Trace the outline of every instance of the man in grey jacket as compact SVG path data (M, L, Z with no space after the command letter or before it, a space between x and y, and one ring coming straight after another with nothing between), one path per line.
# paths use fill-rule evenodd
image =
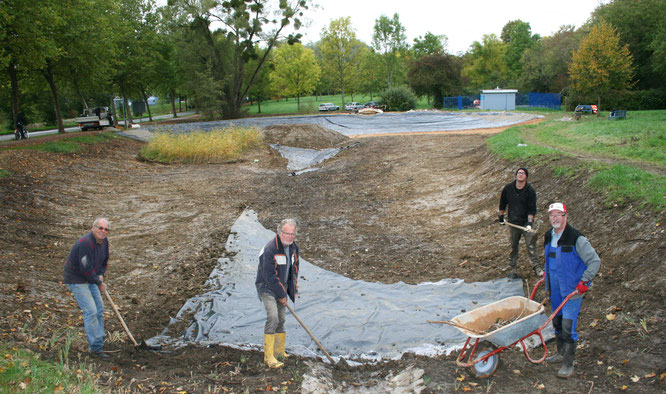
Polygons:
M548 214L552 229L546 232L544 242L545 266L545 278L546 290L550 292L551 307L554 312L569 294L577 292L562 308L553 320L553 324L556 334L558 352L545 360L551 362L562 362L562 366L556 375L561 378L567 378L571 376L574 370L573 366L578 335L576 331L577 320L582 304L583 294L588 291L591 282L600 269L600 258L585 236L567 223L567 207L562 203L554 203L549 205Z

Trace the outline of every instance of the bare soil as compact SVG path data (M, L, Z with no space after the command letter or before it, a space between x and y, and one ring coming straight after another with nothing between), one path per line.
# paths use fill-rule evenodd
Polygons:
M79 308L62 282L62 265L75 239L88 232L95 217L102 215L111 219L111 259L106 278L110 291L137 341L159 334L188 298L200 292L217 259L225 254L225 244L230 228L244 208L253 207L264 227L273 228L284 216L295 217L300 223L298 243L306 260L353 279L386 283L436 281L448 277L477 282L502 277L508 254L508 230L495 223L501 186L511 181L517 165L491 156L484 146L489 130L473 132L382 136L358 139L359 144L324 163L321 170L288 177L284 158L266 146L231 164L165 165L142 162L137 155L144 143L122 137L103 144L88 145L78 154L58 154L27 150L0 150L0 166L13 174L0 179L0 311L0 333L4 344L31 349L54 361L58 356L52 341L62 345L65 330L74 326L76 334L69 357L73 360L88 357ZM109 307L106 318L111 360L92 360L101 385L111 390L162 392L213 392L300 391L304 374L312 374L313 365L328 372L337 386L350 392L373 387L373 382L412 367L424 370L424 392L470 391L475 392L663 392L666 388L664 297L666 271L663 216L634 206L607 207L604 195L585 188L587 173L573 178L556 178L548 165L577 165L575 157L531 168L529 180L538 192L538 229L541 236L547 230L545 207L556 199L567 203L571 223L587 236L603 260L601 270L585 300L579 323L580 340L574 377L565 381L554 377L559 365L532 365L517 348L501 352L498 372L488 379L479 379L455 365L456 354L431 358L406 354L402 359L354 368L333 368L320 361L291 357L282 369L270 370L263 366L261 351L244 351L221 346L210 347L190 346L167 354L133 348ZM294 126L267 131L266 141L315 148L348 144L348 140L327 130ZM519 272L528 291L537 281L522 250ZM58 135L3 145L31 144L68 137ZM326 304L326 293L316 301Z

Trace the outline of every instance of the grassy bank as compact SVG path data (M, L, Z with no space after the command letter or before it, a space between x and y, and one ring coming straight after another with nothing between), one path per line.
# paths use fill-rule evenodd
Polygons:
M606 117L586 116L580 122L561 120L561 114L547 116L547 121L534 125L512 127L488 139L488 147L494 153L509 160L533 164L543 164L560 156L573 155L583 159L587 166L585 170L592 169L595 174L590 180L590 186L607 194L607 203L620 205L632 202L648 206L658 212L664 212L666 208L666 178L661 175L666 165L666 111L632 111L626 120L612 121ZM554 166L555 173L561 176L571 176L584 169Z
M262 142L262 136L260 131L254 128L229 128L225 129L218 129L207 132L200 131L196 132L175 134L166 130L156 133L149 143L143 148L140 155L145 160L167 163L177 162L186 163L202 163L223 162L240 158L243 153L260 146Z
M98 143L105 142L112 139L119 138L117 135L111 132L105 132L94 134L78 135L54 141L47 141L39 144L23 145L16 145L0 148L0 150L18 150L23 149L36 150L55 153L75 153L80 151L83 145L95 144Z

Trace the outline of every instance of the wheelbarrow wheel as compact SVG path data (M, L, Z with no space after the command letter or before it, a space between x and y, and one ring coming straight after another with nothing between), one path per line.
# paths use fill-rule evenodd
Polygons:
M471 374L478 378L486 378L494 374L499 365L499 354L494 354L484 361L482 360L478 362L469 368ZM488 342L482 342L477 346L477 350L474 356L474 359L479 359L496 350L496 347L492 344Z

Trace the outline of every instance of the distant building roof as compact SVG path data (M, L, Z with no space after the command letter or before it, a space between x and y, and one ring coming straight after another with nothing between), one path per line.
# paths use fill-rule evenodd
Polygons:
M480 91L484 94L493 94L510 93L517 93L518 91L519 90L511 89L500 89L498 86L498 88L487 90L482 90Z

